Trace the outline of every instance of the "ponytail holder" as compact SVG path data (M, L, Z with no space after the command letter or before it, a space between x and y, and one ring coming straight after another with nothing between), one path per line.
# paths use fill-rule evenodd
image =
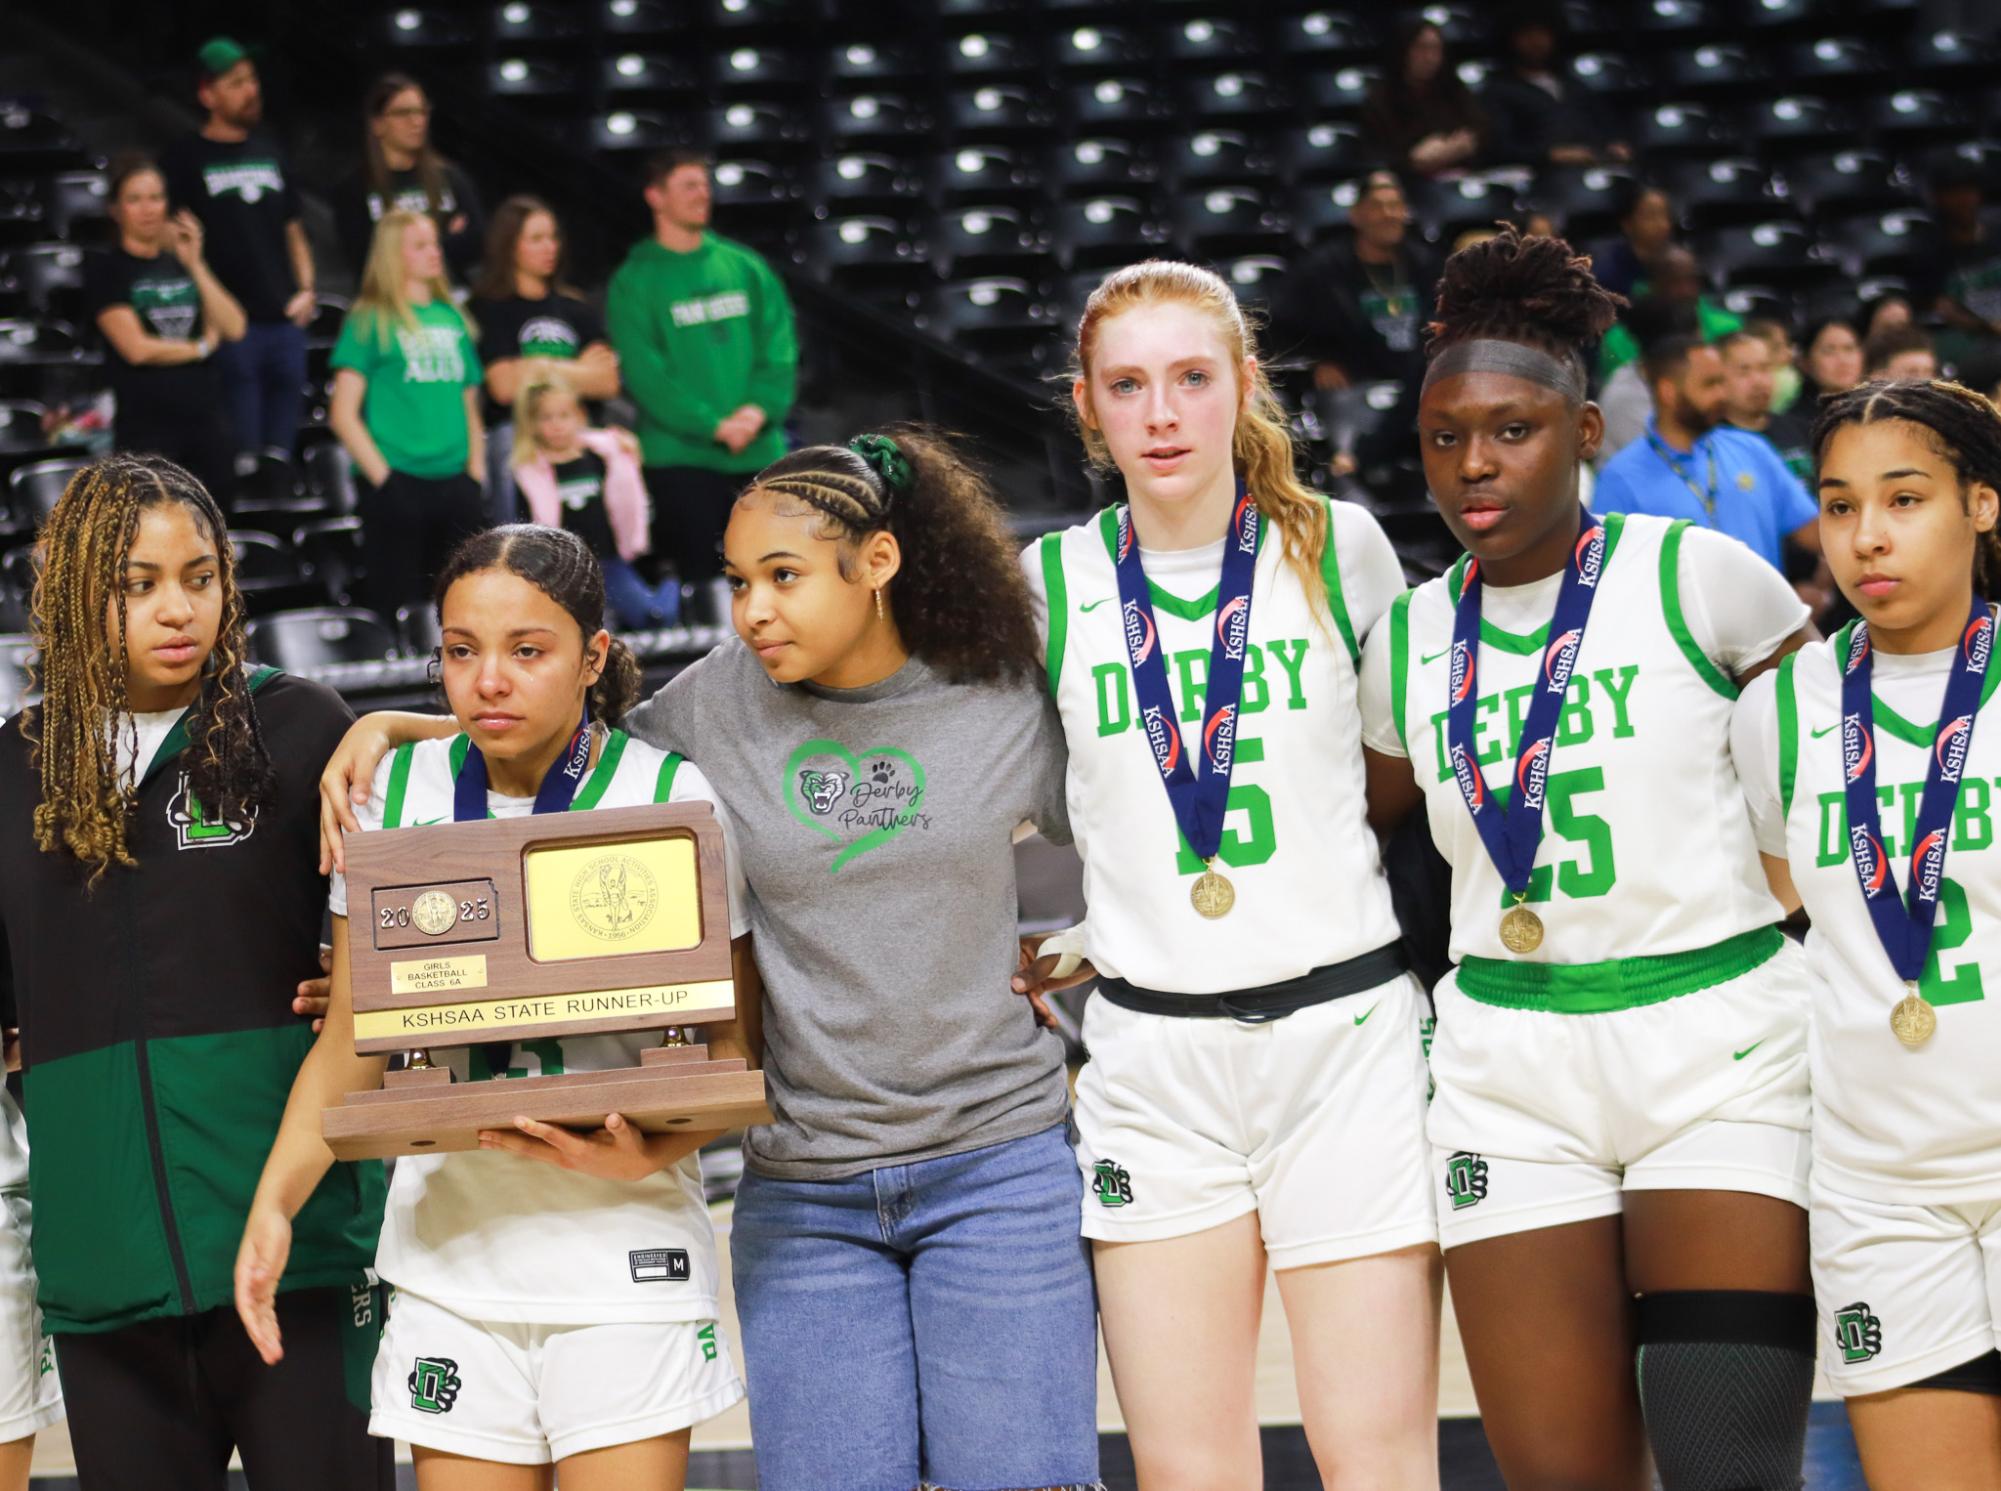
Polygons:
M892 495L907 494L915 481L909 461L893 438L878 434L864 434L850 441L847 448L861 458L881 479Z

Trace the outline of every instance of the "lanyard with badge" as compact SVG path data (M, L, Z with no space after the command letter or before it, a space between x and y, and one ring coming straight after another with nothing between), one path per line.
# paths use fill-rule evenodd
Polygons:
M1475 750L1474 731L1477 702L1475 683L1483 584L1478 559L1469 560L1461 582L1449 666L1447 736L1452 770L1474 825L1513 902L1500 919L1500 939L1509 952L1519 955L1535 952L1544 939L1542 919L1526 905L1529 883L1544 830L1544 798L1558 720L1603 570L1606 550L1606 530L1586 512L1581 516L1579 536L1567 560L1538 680L1522 727L1509 798L1504 807L1486 788Z
M1871 650L1866 621L1855 622L1843 669L1841 738L1850 860L1879 939L1906 992L1891 1014L1891 1031L1911 1049L1926 1043L1937 1027L1936 1009L1919 993L1919 980L1931 950L1948 840L1993 646L1995 623L1983 598L1975 597L1948 682L1912 834L1908 890L1899 897L1883 844L1876 785Z
M1719 477L1713 439L1706 447L1706 486L1698 486L1687 470L1683 467L1677 454L1652 429L1648 429L1645 436L1650 446L1683 483L1701 506L1709 521L1713 523L1716 517Z
M1116 574L1121 602L1121 623L1145 733L1182 836L1205 868L1190 890L1193 908L1206 919L1226 916L1235 903L1235 887L1215 869L1230 786L1256 563L1260 545L1262 515L1240 483L1225 540L1213 641L1203 693L1206 713L1199 739L1203 768L1198 778L1187 758L1168 683L1166 665L1128 503L1117 508Z

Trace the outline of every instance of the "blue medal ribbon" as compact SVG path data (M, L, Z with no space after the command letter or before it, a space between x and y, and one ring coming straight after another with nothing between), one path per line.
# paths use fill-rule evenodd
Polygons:
M1483 583L1477 558L1467 564L1456 609L1449 672L1447 735L1452 770L1470 815L1489 856L1517 904L1524 900L1544 829L1544 798L1556 727L1603 570L1606 551L1606 530L1586 511L1580 519L1580 534L1566 565L1542 663L1542 677L1531 698L1514 767L1512 789L1505 808L1486 789L1473 743L1477 697L1475 686Z
M1909 887L1899 898L1883 844L1876 787L1871 649L1866 621L1854 624L1843 669L1841 738L1850 859L1877 934L1898 977L1910 985L1918 979L1929 956L1943 876L1949 828L1957 804L1962 770L1968 756L1994 640L1995 623L1985 600L1976 595L1948 682L1911 841Z
M534 814L568 811L588 765L592 745L587 701L580 722L565 752L547 769L536 794L533 809ZM488 770L481 751L471 743L454 781L454 822L484 821L488 816Z
M1186 755L1168 683L1165 661L1128 504L1117 508L1116 574L1121 603L1121 620L1144 732L1180 829L1191 851L1207 865L1220 847L1234 755L1256 562L1261 538L1261 513L1240 483L1225 540L1211 654L1203 694L1206 714L1199 739L1204 768L1198 777Z

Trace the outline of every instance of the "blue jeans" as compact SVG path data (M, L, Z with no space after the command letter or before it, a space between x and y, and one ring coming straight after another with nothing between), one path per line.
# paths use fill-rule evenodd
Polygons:
M241 341L220 343L213 357L221 373L226 404L231 416L236 450L247 453L269 453L291 458L304 406L306 367L305 331L288 321L250 323Z
M650 586L628 562L611 554L600 558L608 603L619 628L627 630L642 630L672 625L678 617L680 606L679 583L671 579Z
M1097 1483L1095 1288L1081 1226L1082 1184L1063 1125L1018 1140L833 1181L790 1181L746 1172L737 1195L731 1249L759 1481L765 1491L914 1491L920 1481L960 1491L1086 1486Z

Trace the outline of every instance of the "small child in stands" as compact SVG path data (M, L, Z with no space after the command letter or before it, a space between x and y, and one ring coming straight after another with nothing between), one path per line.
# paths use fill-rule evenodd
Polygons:
M517 400L512 468L517 488L533 522L578 533L597 556L603 570L607 597L618 626L629 631L673 625L679 613L679 585L673 578L649 586L631 563L649 549L649 508L633 435L620 429L593 429L573 386L559 373L549 373L523 388Z

